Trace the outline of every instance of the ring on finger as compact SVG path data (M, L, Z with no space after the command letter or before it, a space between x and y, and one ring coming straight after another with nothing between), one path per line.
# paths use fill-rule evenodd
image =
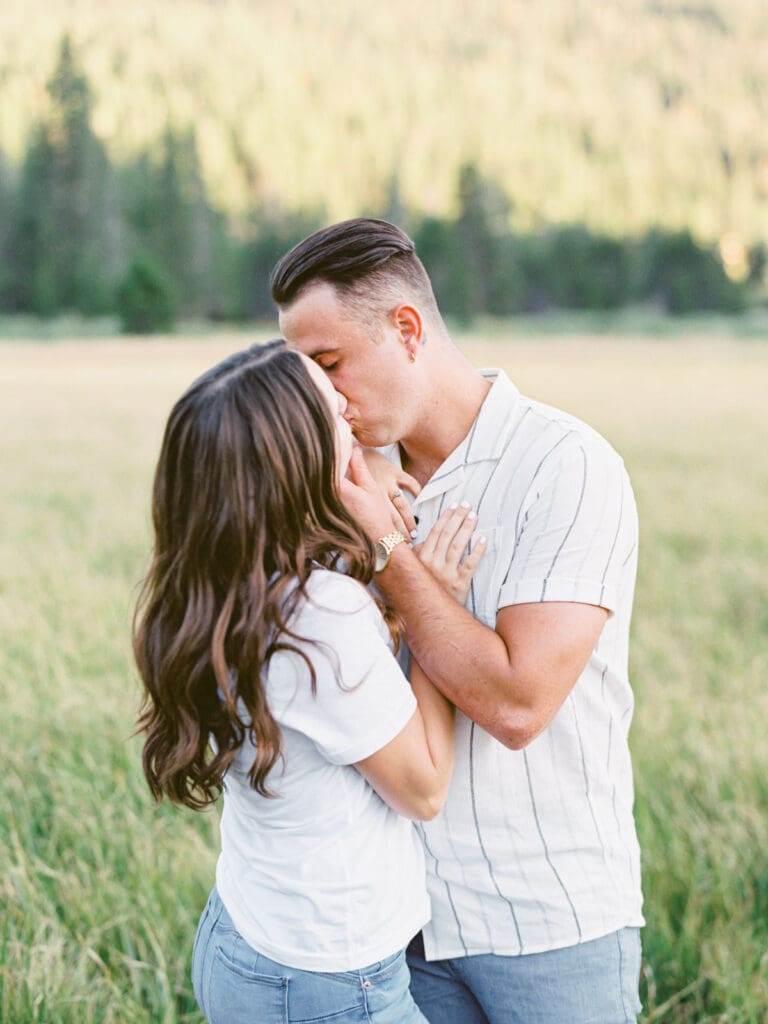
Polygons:
M390 498L393 500L401 496L402 495L402 491L400 489L396 488L392 491Z

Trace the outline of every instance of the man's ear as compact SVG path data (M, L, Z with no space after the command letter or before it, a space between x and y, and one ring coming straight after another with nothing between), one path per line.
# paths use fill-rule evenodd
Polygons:
M424 336L424 328L421 314L417 308L409 304L403 304L396 307L391 314L394 324L398 331L402 342L406 348L410 361L414 363Z

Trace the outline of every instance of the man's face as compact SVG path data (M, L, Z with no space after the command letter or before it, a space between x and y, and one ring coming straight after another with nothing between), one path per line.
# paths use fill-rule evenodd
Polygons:
M308 287L294 302L279 311L280 331L291 347L310 358L326 372L334 388L348 400L345 416L360 444L371 447L382 446L403 439L409 426L409 410L415 407L415 377L408 353L396 324L385 319L380 325L372 326L355 317L353 311L345 306L332 285L322 282Z

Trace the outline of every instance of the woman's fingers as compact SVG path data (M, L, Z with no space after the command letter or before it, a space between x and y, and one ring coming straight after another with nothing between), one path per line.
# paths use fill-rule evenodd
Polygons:
M398 527L405 536L415 536L416 532L416 522L411 507L410 503L402 491L398 488L391 493L390 497L394 509L401 523Z
M432 569L439 569L444 567L446 571L454 571L461 561L470 538L477 525L477 516L466 502L446 509L433 526L424 542L421 555L422 561L429 564Z
M435 523L426 538L416 549L421 560L448 592L460 603L465 603L473 576L487 548L485 536L480 538L469 546L478 524L477 515L466 501L458 505L454 504L444 511Z
M433 528L435 534L434 541L434 558L441 561L452 561L454 565L460 558L469 536L476 523L476 515L467 503L463 501L462 505L453 505L443 513ZM467 538L461 543L461 537ZM469 519L469 527L465 526Z
M469 553L461 564L460 570L465 578L471 579L474 575L475 571L487 549L487 538L481 536L475 540Z
M458 565L464 556L468 544L478 522L476 513L470 508L464 517L459 523L453 536L449 541L446 551L446 560L453 565Z
M441 534L442 529L444 525L444 518L448 513L444 513L433 525L422 543L420 556L423 561L431 564L434 558L437 541Z
M451 522L458 507L454 505L445 510L434 523L425 540L423 559L429 559L430 563L444 562L445 554L450 538Z

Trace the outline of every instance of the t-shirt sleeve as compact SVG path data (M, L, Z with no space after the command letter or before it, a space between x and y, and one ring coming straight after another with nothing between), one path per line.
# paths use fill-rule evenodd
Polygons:
M309 672L305 662L296 654L289 655L294 677L290 697L277 711L276 717L280 724L300 731L315 743L321 754L333 764L351 764L364 759L382 748L399 734L416 710L416 699L391 650L387 628L377 607L364 587L356 581L337 573L316 573L318 577L292 628L304 640L298 645L314 666L316 681L315 694L311 689Z
M513 536L514 546L499 597L499 607L516 604L549 601L579 602L601 606L612 612L617 608L626 566L637 547L637 513L630 483L621 459L608 445L594 444L577 437L571 444L564 445L551 465L545 466L530 488L520 512Z

